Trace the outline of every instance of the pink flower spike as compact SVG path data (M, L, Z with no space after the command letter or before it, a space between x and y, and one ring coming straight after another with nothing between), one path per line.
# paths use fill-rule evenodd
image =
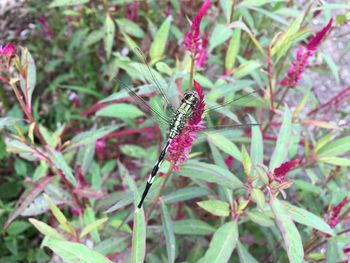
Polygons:
M205 107L203 91L201 86L195 81L194 82L195 89L199 96L200 100L197 106L196 110L193 111L191 118L186 124L181 133L174 138L169 147L168 151L167 160L170 161L175 171L180 171L180 165L189 159L189 153L191 152L191 148L193 141L197 139L197 135L204 127L203 123L203 119L204 107Z
M0 48L0 55L3 55L8 58L12 57L16 52L16 47L12 44L10 43Z
M190 52L192 57L195 58L202 48L202 40L200 36L200 24L203 17L210 6L211 4L211 0L206 0L202 5L200 9L195 17L192 22L191 30L186 34L184 42L184 49Z
M322 41L329 31L332 26L333 20L334 19L330 19L330 20L326 27L325 27L320 31L311 39L307 45L307 49L312 50L316 50L321 41Z
M274 169L273 174L271 179L272 179L280 183L284 182L287 174L289 172L299 163L300 159L299 158L292 161L285 162L283 163L278 167Z
M202 42L202 46L199 52L198 57L196 62L196 66L199 67L203 67L206 63L209 55L208 50L208 35L207 33L204 37Z
M295 56L295 60L292 62L290 67L287 71L287 75L279 82L280 85L285 86L289 88L295 88L298 82L301 78L309 62L309 58L313 56L315 51L316 51L318 46L324 38L329 31L332 25L333 19L331 19L327 25L312 38L306 46L301 46L297 51Z
M348 202L348 198L346 196L339 204L334 207L333 208L329 215L328 224L329 224L331 228L333 228L340 222L339 217L339 215L342 209L346 204Z

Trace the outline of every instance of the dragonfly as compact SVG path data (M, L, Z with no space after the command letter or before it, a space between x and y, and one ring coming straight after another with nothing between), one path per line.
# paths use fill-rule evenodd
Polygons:
M176 136L180 135L186 124L197 110L200 99L199 95L196 90L192 90L185 92L177 108L171 105L169 96L165 94L164 90L161 86L159 79L155 76L154 72L148 64L145 56L139 48L135 48L134 51L142 62L144 69L148 72L141 72L145 75L148 75L149 79L152 83L155 90L160 96L165 104L168 112L173 117L169 118L168 116L152 107L140 96L136 90L126 85L121 80L117 79L116 80L123 90L124 88L143 110L151 112L160 122L168 126L167 133L167 139L150 173L140 200L137 206L139 210L141 208L150 189L157 175L161 165L165 158L169 147ZM232 99L222 104L215 105L209 108L205 109L204 114L221 109L243 98L249 98L257 92L256 90L248 93L237 98ZM260 125L257 123L251 123L249 124L239 124L216 127L214 129L238 127L243 127L255 125Z

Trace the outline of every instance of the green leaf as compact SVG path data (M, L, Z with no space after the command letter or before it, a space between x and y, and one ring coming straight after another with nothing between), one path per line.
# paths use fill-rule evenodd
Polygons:
M111 55L113 46L115 31L115 25L112 18L111 18L109 13L107 13L104 24L104 43L106 55L107 59L109 59Z
M146 225L144 211L142 207L140 210L136 210L134 214L134 222L132 238L132 263L135 263L144 262L144 260L146 252Z
M251 196L253 201L256 202L257 205L259 209L263 210L265 206L266 203L264 194L263 193L260 189L254 188L251 192Z
M329 238L327 242L326 259L326 263L331 263L336 262L338 261L338 257L337 240L335 239Z
M104 223L108 221L108 218L102 218L100 219L99 219L93 222L88 225L82 230L80 234L80 238L82 238L86 235L90 233L91 231L96 229L100 226L104 224Z
M275 225L272 219L263 213L256 211L251 211L247 212L249 219L258 224L265 227L271 227Z
M255 125L251 127L252 135L250 151L250 155L251 159L253 165L257 165L259 163L263 163L263 143L262 134L260 128L260 126ZM256 120L252 117L250 116L251 123L256 123Z
M214 233L215 232L215 228L214 228L207 223L203 221L194 219L185 219L187 220L182 220L174 221L173 224L174 232L175 234L194 235L209 235Z
M285 1L283 0L245 0L238 5L240 6L261 6L267 4L271 4Z
M343 154L349 151L350 149L350 136L346 137L344 137L324 145L323 147L318 150L318 157L323 157L338 156Z
M258 263L258 262L249 252L242 243L238 241L237 245L238 253L240 261L240 263Z
M122 31L128 34L129 35L139 38L143 38L144 37L144 33L142 29L139 25L132 21L124 18L122 18L116 20L117 24L121 31Z
M288 155L289 146L292 134L292 115L290 110L286 105L286 107L283 120L282 125L279 132L278 137L274 151L271 158L269 166L269 170L271 171L277 167L279 167L286 159Z
M252 163L249 155L244 145L242 145L242 158L244 170L247 177L250 177L251 175L251 171Z
M78 262L83 263L113 263L110 260L101 254L93 250L82 244L74 242L63 241L53 240L47 240L43 245L48 247L52 250L65 261L70 263L74 263Z
M21 48L21 66L26 65L25 69L26 75L26 79L23 78L22 73L20 76L20 86L25 98L25 101L28 108L31 109L31 106L32 96L36 83L36 66L34 60L27 48Z
M113 235L113 237L111 238L106 239L96 245L94 249L98 252L104 255L110 255L112 254L121 252L125 250L129 245L130 244L129 237L119 236Z
M214 29L209 40L209 53L216 47L228 40L232 34L232 30L225 25L223 24L217 24Z
M228 170L223 168L216 165L193 161L189 161L182 167L180 175L183 176L215 183L233 189L239 188L243 186L242 182Z
M335 234L332 228L320 217L302 208L294 206L287 202L283 202L283 204L287 209L293 220L301 224L311 227L329 235L334 236Z
M187 187L178 190L167 195L163 197L163 201L167 204L171 204L173 203L185 201L200 197L209 195L211 193L208 189L200 187Z
M241 34L241 29L236 29L233 34L231 39L226 53L225 62L225 69L229 72L233 70L237 55L238 55L239 51Z
M244 77L249 74L250 74L254 71L261 66L259 62L254 60L249 60L240 65L237 69L235 69L234 75L234 79L236 80Z
M67 146L66 150L71 150L77 147L84 146L86 146L91 143L113 132L121 127L121 125L113 125L109 126L103 127L97 130L86 131L78 134L71 140L69 145Z
M13 126L16 122L20 121L21 120L17 118L7 117L2 117L4 118L0 118L0 130L4 129L4 128Z
M298 18L291 23L287 30L278 40L276 44L272 47L271 52L271 56L275 56L274 55L279 53L283 50L288 50L290 47L292 43L293 38L291 37L296 33L297 33L301 25L302 19L303 18Z
M56 205L47 194L44 194L44 197L47 202L49 205L50 209L58 222L59 222L64 230L68 233L72 235L75 235L75 231L72 225L69 223L64 215Z
M163 23L159 29L151 45L150 50L150 56L151 60L150 64L152 65L162 59L165 49L169 33L172 18L170 15Z
M219 228L215 233L210 243L210 245L204 257L198 262L203 263L223 263L228 262L235 247L237 243L238 239L238 227L236 221L232 221L226 223Z
M198 205L205 210L212 214L217 216L221 216L225 217L228 216L230 211L228 203L220 200L207 200L205 201L197 202Z
M37 220L33 218L28 218L29 222L37 228L41 233L50 238L56 240L64 240L66 239L53 228L45 223Z
M226 153L232 156L236 159L240 161L242 161L242 156L240 151L234 143L233 143L224 136L221 134L208 134L208 140L211 142L220 149Z
M287 210L279 200L272 195L271 196L270 201L270 205L272 210L274 214L276 223L283 238L285 246L288 256L290 263L303 263L304 254L302 241L299 233L296 227L291 219L291 217Z
M175 262L176 255L175 254L176 242L174 233L173 228L173 224L170 218L169 212L164 202L161 202L161 214L163 226L163 231L165 234L166 245L168 258L168 262L171 263Z
M49 6L49 8L64 6L71 6L78 5L82 4L87 3L90 1L88 0L54 0L54 2L53 0Z
M340 80L339 76L339 72L340 72L337 65L330 55L325 53L322 54L322 55L325 61L332 73L334 77L337 84L339 84Z
M126 119L134 119L144 115L144 113L134 105L125 103L119 103L117 104L112 104L96 112L96 116L110 117L117 118L125 120Z
M59 152L52 148L48 148L48 154L50 158L55 165L57 169L61 170L66 177L69 182L74 186L76 185L76 180L73 174L71 167L69 167L65 160L64 161L63 155Z
M350 165L350 159L338 157L323 157L316 159L321 162L337 166L344 166L349 167Z

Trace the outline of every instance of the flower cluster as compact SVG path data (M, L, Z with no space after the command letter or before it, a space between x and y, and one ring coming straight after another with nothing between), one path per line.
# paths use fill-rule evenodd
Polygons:
M203 17L210 6L211 4L211 0L206 0L201 7L199 11L195 17L192 22L191 30L186 34L184 42L184 49L190 52L193 59L197 57L197 55L201 52L202 48L202 40L200 34L200 24Z
M208 38L209 40L208 34L206 34L203 39L201 48L198 54L197 60L196 62L196 66L199 67L203 67L206 63L209 55L208 50Z
M331 228L333 228L340 222L339 215L343 207L347 204L348 200L348 199L346 196L341 202L334 207L333 208L329 215L328 224L329 224Z
M270 173L269 176L272 181L275 181L279 183L283 183L288 172L290 172L293 168L297 167L296 166L300 161L300 159L295 159L295 160L282 163L280 166L274 169L273 173Z
M10 43L11 44L7 44L3 46L0 46L0 56L3 56L7 58L11 58L16 53L16 49L14 45Z
M309 58L313 56L315 51L316 51L318 46L324 38L329 31L332 25L333 20L331 19L327 25L312 38L306 46L301 46L296 52L296 59L292 63L290 68L288 69L287 74L280 82L279 84L286 87L291 88L295 88L309 62Z
M167 160L170 161L175 171L179 171L180 169L179 165L186 161L189 157L189 155L193 141L197 139L197 135L199 131L200 131L204 128L203 121L203 116L205 104L204 101L204 96L202 88L195 80L194 85L195 89L199 95L200 101L197 106L197 109L193 113L190 120L186 124L181 133L174 138L169 147Z

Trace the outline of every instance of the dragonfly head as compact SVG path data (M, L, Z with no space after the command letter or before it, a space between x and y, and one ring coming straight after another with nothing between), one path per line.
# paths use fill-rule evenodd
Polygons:
M182 103L187 103L193 105L193 107L197 106L198 102L199 104L200 99L198 93L195 91L190 91L185 93L183 99L182 98Z

